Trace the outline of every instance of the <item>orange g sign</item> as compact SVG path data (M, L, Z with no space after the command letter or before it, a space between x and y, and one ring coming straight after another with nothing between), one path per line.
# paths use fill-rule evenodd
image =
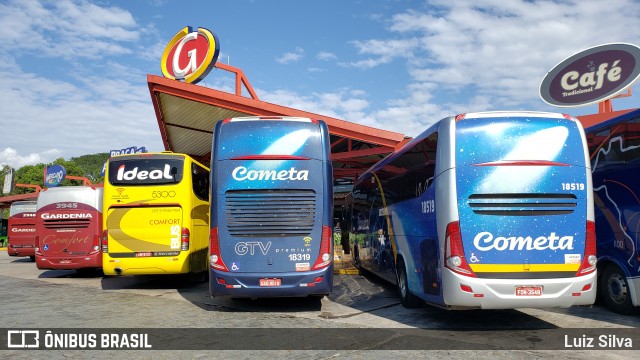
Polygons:
M171 40L166 47L162 55L161 66L163 75L167 78L176 80L183 80L188 83L196 83L203 79L210 71L217 60L219 53L219 41L216 35L206 29L201 27L195 30L191 27L187 26L177 33Z

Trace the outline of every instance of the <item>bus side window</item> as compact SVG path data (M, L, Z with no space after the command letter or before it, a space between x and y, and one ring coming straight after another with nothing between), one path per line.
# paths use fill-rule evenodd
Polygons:
M194 163L192 165L192 174L193 190L196 196L200 199L204 201L209 201L209 173L206 169L201 167Z
M438 138L438 132L432 134L428 137L421 143L423 146L422 150L425 155L424 161L422 165L418 171L418 177L417 181L424 184L423 192L433 185L435 174L435 165L436 153Z
M383 168L380 174L381 182L386 173L386 185L383 181L383 187L385 190L385 197L392 203L420 197L428 187L432 185L435 174L435 164L438 133L433 133L428 137L416 144L410 149L406 151L391 163Z

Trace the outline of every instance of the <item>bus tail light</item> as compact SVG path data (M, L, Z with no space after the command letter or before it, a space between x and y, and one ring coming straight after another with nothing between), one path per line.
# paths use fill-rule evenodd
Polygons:
M190 233L188 228L183 227L182 229L181 236L181 251L185 251L189 250L190 237Z
M92 255L98 253L101 249L101 236L99 235L94 235L93 240L93 242L91 250L89 251L89 255Z
M586 227L585 248L584 257L582 263L577 273L577 276L582 276L594 272L596 269L597 258L596 255L596 244L595 225L593 221L586 221Z
M459 223L458 220L447 224L445 239L445 259L446 267L459 274L472 277L476 277L466 260L464 252L462 240Z
M332 238L332 233L331 229L327 226L323 226L323 228L320 246L320 250L319 255L315 263L312 268L312 270L316 270L324 268L330 265L333 261L332 248L333 243Z
M36 243L35 250L35 254L41 256L43 256L43 254L40 250L39 243L39 237L40 236L36 235L35 240L35 245Z
M102 249L103 253L108 253L108 230L104 229L102 235Z
M223 261L221 257L220 246L218 232L218 227L212 227L210 231L210 245L209 249L210 253L210 266L215 269L222 271L227 272L229 271Z

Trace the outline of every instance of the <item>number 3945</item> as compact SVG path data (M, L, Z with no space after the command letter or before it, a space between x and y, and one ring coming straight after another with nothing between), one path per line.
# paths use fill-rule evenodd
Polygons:
M585 187L584 183L562 183L562 189L565 190L575 191L578 190L584 190L585 188Z

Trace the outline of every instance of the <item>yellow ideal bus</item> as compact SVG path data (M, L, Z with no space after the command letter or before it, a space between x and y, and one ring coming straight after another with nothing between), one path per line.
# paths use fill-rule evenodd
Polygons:
M205 274L208 267L209 213L209 169L187 155L169 152L121 155L112 157L107 161L104 186L102 247L103 251L103 270L105 275Z

